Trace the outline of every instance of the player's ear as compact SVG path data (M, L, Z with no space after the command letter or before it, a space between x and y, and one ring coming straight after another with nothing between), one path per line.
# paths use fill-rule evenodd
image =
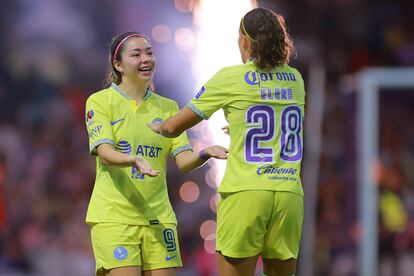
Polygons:
M114 60L113 63L114 68L118 71L121 72L123 72L123 67L121 63L117 60Z
M243 49L248 50L250 50L251 42L249 38L248 39L247 35L243 34L241 34L241 44L243 48Z

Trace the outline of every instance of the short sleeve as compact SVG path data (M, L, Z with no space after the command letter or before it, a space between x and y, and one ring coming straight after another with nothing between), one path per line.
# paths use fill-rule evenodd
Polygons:
M112 129L110 121L111 118L110 113L109 105L105 102L92 97L89 97L86 104L86 113L85 118L89 141L89 150L92 155L97 155L96 149L98 145L105 143L114 145L114 141Z
M213 113L224 106L228 99L227 87L228 81L228 77L223 69L218 72L209 80L205 84L195 96L187 105L191 109L200 117L207 120Z

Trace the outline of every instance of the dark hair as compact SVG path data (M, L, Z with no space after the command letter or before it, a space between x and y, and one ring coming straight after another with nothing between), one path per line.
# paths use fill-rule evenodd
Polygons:
M240 26L242 33L252 40L251 47L251 56L254 60L255 65L259 68L264 69L269 69L289 62L293 49L293 43L287 31L286 25L283 16L276 13L268 9L261 8L257 8L248 12L242 19Z
M108 65L108 71L107 76L105 81L105 85L106 87L110 86L113 81L117 85L121 83L122 79L121 73L114 67L113 63L115 60L120 61L122 61L121 54L124 48L125 43L120 44L126 37L133 35L137 35L142 37L148 40L146 36L138 32L126 32L118 35L113 38L109 46ZM115 58L115 52L118 45L119 45L119 48Z

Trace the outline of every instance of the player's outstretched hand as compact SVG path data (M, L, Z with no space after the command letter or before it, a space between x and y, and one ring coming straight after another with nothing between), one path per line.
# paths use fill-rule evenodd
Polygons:
M134 160L133 165L140 173L152 177L158 176L160 173L160 171L156 170L154 170L151 166L148 161L141 157L137 156L136 156Z
M213 145L215 146L211 146L204 149L204 153L209 157L215 158L218 159L227 159L229 150L228 149L218 145Z
M152 122L146 125L148 126L148 127L152 129L155 133L160 133L160 128L161 124L156 122Z
M225 126L221 128L224 132L225 134L229 134L229 125L228 125L226 126Z

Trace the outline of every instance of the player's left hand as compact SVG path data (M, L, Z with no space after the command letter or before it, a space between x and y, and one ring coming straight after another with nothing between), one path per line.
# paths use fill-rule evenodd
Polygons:
M211 146L204 149L204 152L206 156L218 159L227 159L229 150L228 149L218 145L213 145L215 146Z
M158 170L154 170L148 161L142 157L138 156L135 156L133 160L132 166L133 166L142 174L152 177L158 176L160 173L160 171Z
M148 123L147 126L153 130L154 132L159 134L160 132L160 128L161 124L156 122L150 122L152 123Z

